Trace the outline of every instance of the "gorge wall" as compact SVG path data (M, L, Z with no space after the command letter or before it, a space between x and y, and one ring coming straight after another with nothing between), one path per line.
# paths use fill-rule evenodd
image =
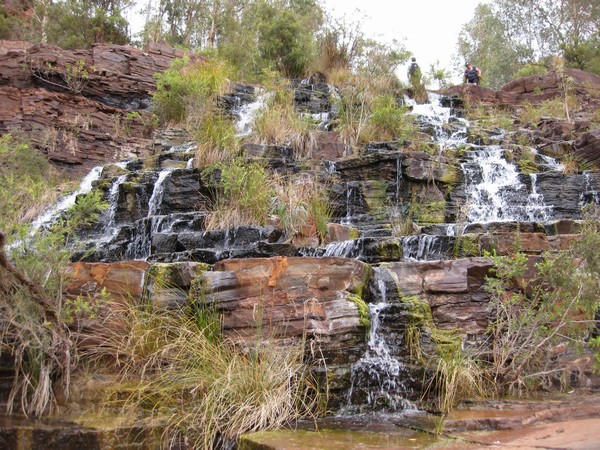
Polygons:
M586 205L600 204L600 176L596 169L563 174L558 165L566 147L593 166L598 160L598 129L591 126L588 108L572 121L543 120L540 124L518 124L531 138L537 170L526 174L515 164L523 150L512 131L475 129L462 117L461 104L466 99L515 107L526 101L540 101L560 94L553 74L536 82L521 79L497 92L471 85L451 88L429 105L411 105L421 133L414 141L373 142L354 150L345 145L330 125L335 87L316 79L294 87L297 110L325 118L316 151L306 160L296 160L290 147L243 143L248 158L261 158L273 174L289 176L310 170L327 186L333 216L323 243L313 234L297 242L275 221L263 227L245 226L221 230L206 230L206 217L216 199L216 187L191 164L196 146L175 130L154 131L147 119L154 72L163 70L180 53L159 46L144 54L137 49L98 45L88 52L67 53L39 45L0 54L0 102L4 102L0 131L22 131L56 163L76 174L86 173L95 166L104 165L90 184L111 204L98 225L82 232L73 264L69 295L99 297L105 288L115 302L148 302L162 308L177 309L193 300L214 306L222 317L225 336L243 344L260 334L276 338L281 343L306 338L306 352L321 380L329 386L331 406L403 408L420 397L423 367L413 361L406 328L417 323L420 330L419 345L430 354L433 350L432 328L455 330L465 348L483 343L490 318L489 294L482 288L492 266L483 251L493 250L502 255L512 253L516 241L533 262L543 252L564 249L578 236ZM79 94L57 86L67 66L81 60L94 69ZM252 86L235 85L225 104L233 115L242 114L238 106L256 101L258 93ZM582 105L598 105L599 77L580 77ZM127 133L115 133L116 124L122 125L129 111L142 113L129 123ZM47 61L61 69L44 74ZM373 369L376 375L366 379L360 374ZM394 385L394 397L384 386Z

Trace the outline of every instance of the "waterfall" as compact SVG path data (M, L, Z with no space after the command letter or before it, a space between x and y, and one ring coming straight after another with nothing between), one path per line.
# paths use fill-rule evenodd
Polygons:
M324 252L323 257L336 257L355 258L359 258L361 255L362 246L361 244L362 242L359 238L354 240L349 240L333 242L327 245Z
M584 182L584 191L580 195L580 203L582 207L590 203L592 203L596 205L600 205L600 191L593 188L594 184L592 178L592 174L588 171L583 172Z
M355 213L355 206L358 202L360 198L360 186L358 182L346 182L346 218L342 219L341 223L347 225L351 225L353 221Z
M537 149L530 147L528 149L531 153L535 155L535 160L538 161L541 166L545 167L548 171L562 172L564 168L564 165L558 162L555 158L539 153Z
M531 220L532 216L537 220L547 220L552 210L543 203L543 196L534 192L528 194L526 186L519 180L519 173L516 166L508 162L504 157L504 150L499 146L478 147L467 152L466 161L461 164L464 174L464 183L467 196L466 204L468 208L467 219L470 223L476 222L481 223Z
M37 229L44 225L51 223L62 212L66 210L75 204L77 196L89 193L92 188L93 182L99 179L104 168L100 166L96 166L86 175L75 192L59 199L57 203L39 216L32 224L33 228Z
M126 255L127 259L147 259L152 253L151 248L153 235L160 232L168 231L170 224L169 216L159 216L155 215L153 216L138 220L134 225L133 233L134 239L127 245Z
M174 168L167 168L160 172L154 186L153 192L149 200L148 205L148 217L150 217L159 214L161 204L163 196L164 190L164 182L169 175L173 172Z
M268 100L273 94L265 91L261 91L254 102L244 104L234 111L238 118L235 124L236 136L241 137L248 136L252 131L252 126L259 111L264 108Z
M166 154L181 153L188 153L192 151L197 145L195 142L189 142L184 144L171 146L165 153Z
M382 328L382 319L392 305L388 301L385 283L380 274L381 268L375 268L375 273L378 298L376 303L369 304L370 325L367 346L365 353L351 368L351 385L348 395L349 408L353 406L353 397L364 394L367 407L371 409L385 409L389 411L414 410L414 405L407 399L409 391L405 383L412 378L407 366L392 355L392 351L385 337L385 332Z
M445 259L450 255L452 248L450 241L452 237L437 235L430 235L423 234L419 235L402 237L403 260L426 261Z
M107 201L110 206L104 223L103 232L104 236L103 241L110 240L118 229L115 226L115 219L118 206L118 200L120 187L128 178L129 174L125 174L117 177L112 184L108 196Z
M551 219L552 207L545 204L543 195L542 195L537 192L537 174L530 174L531 184L531 193L529 194L527 203L525 208L530 221L536 221L545 222Z

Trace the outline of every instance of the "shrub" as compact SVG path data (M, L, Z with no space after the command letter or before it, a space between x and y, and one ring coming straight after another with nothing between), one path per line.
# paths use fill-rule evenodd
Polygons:
M241 158L237 158L227 163L220 163L214 166L221 173L216 190L216 197L213 210L207 219L206 229L217 229L228 228L243 225L265 225L271 206L271 201L274 194L274 189L271 176L263 164L256 161L249 162ZM211 176L208 169L204 172L204 176Z
M71 255L65 243L73 238L80 227L89 225L105 206L98 192L81 197L72 208L46 228L33 231L28 223L33 219L32 212L41 212L41 203L48 200L47 192L55 192L58 178L46 160L38 152L6 135L0 138L0 180L3 186L3 194L0 198L0 206L3 211L0 224L2 231L8 232L9 247L4 248L4 234L0 234L0 305L3 319L0 323L0 352L12 356L15 376L8 400L8 412L18 407L23 413L38 416L53 409L55 405L55 389L58 384L66 396L69 392L70 376L77 357L67 324L78 314L90 305L87 299L67 299L63 291L68 281L67 264Z
M600 244L600 231L597 221L588 221L584 226L580 239L568 250L547 257L535 265L536 274L532 277L524 275L529 268L528 257L521 253L503 257L491 256L494 263L495 277L487 279L486 288L492 295L490 306L495 318L488 329L492 342L492 358L486 370L500 393L524 393L542 387L546 388L557 383L564 385L569 381L569 367L555 358L557 352L568 348L575 350L583 347L595 323L593 319L598 307L597 294L600 288L600 259L597 249Z
M353 75L341 89L341 93L336 105L338 112L337 128L340 132L345 143L355 148L364 143L375 140L405 139L413 136L417 130L412 117L405 108L398 105L396 99L396 94L398 90L397 79L387 76L379 75L371 78L359 75Z
M375 141L403 140L412 138L416 133L417 129L412 116L408 114L408 109L404 107L399 106L395 98L390 95L385 96L379 96L374 99L368 124L360 140L364 142Z
M207 108L210 110L215 103L216 99L228 85L228 77L231 70L225 62L217 59L211 59L191 61L186 57L173 61L170 68L163 72L156 75L157 85L153 98L155 112L163 122L184 123L187 116L193 113L199 118L205 117L201 112Z
M194 160L195 165L200 168L223 161L225 162L235 157L239 149L239 140L236 135L235 126L233 120L229 117L216 111L211 114L206 114L194 131L194 136L198 144Z
M277 187L277 193L273 203L273 211L281 224L293 241L301 241L306 238L312 238L314 233L322 244L328 232L327 227L331 219L332 213L325 188L321 185L315 176L306 174L290 177L285 180L278 180Z
M0 135L0 183L2 187L2 194L0 198L0 229L7 234L8 243L19 236L18 230L25 224L33 220L41 211L44 207L56 199L60 179L58 174L40 152L31 148L26 143L13 138L10 134Z
M318 130L312 120L299 114L294 108L294 91L275 74L267 74L268 89L271 94L265 106L255 119L254 130L250 140L256 143L268 145L284 145L292 148L295 159L309 158L316 147Z
M528 64L522 68L517 72L515 73L513 78L525 77L527 76L542 75L547 74L548 70L546 66L542 64Z

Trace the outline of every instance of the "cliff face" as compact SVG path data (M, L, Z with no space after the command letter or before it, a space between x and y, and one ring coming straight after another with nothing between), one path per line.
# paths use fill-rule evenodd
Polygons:
M333 405L387 402L395 407L402 404L376 389L393 384L402 398L418 399L424 368L414 364L408 340L407 325L420 326L420 346L431 355L434 344L430 325L456 332L463 346L476 346L485 340L490 319L489 294L483 287L492 263L481 256L486 249L509 255L517 241L533 262L542 252L564 249L577 237L583 206L600 203L600 176L596 173L561 173L551 150L562 146L593 161L599 156L598 137L585 112L570 122L544 119L541 124L518 124L542 150L535 157L537 173L523 173L515 163L524 151L508 133L473 131L458 115L433 117L432 111L412 111L420 125L420 142L373 142L354 155L332 130L321 132L318 146L307 160L295 160L291 147L244 144L248 158L260 157L274 175L292 176L308 168L327 183L333 219L323 246L317 238L298 244L277 223L262 227L243 226L222 230L206 230L206 217L217 198L214 189L190 163L194 157L193 146L174 145L182 136L163 134L164 142L153 142L149 108L155 72L166 69L173 58L184 55L168 48L154 47L147 54L133 48L99 45L88 51L66 52L50 46L26 46L0 54L0 131L23 132L55 162L78 174L98 165L107 164L93 185L111 205L99 225L80 236L84 249L74 257L86 259L73 264L69 295L100 295L104 287L116 302L151 302L162 308L178 308L191 298L208 302L222 315L225 335L241 342L256 335L257 329L282 341L307 339L307 354L315 361L317 373L329 386ZM444 99L449 105L468 99L512 108L561 95L555 75L538 80L522 79L497 92L474 86L449 88ZM297 109L315 115L331 113L333 87L320 81L296 87L295 100ZM587 108L597 104L598 79L580 76L580 98ZM234 93L222 99L228 108L257 99L255 88L234 84ZM74 67L90 69L79 85L67 77ZM367 363L376 367L377 376L368 378ZM409 228L398 223L408 217ZM127 159L127 163L116 165L108 163Z
M94 166L125 159L148 156L151 152L153 123L150 111L151 95L155 88L154 74L167 69L174 58L182 57L185 53L163 45L152 45L146 53L133 47L98 44L89 50L67 51L50 45L33 45L22 42L0 41L0 133L21 133L45 153L55 163L75 176L85 174Z

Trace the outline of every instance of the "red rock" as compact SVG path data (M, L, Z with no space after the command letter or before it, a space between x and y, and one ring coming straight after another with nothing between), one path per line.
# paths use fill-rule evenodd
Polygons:
M145 125L144 120L150 113L143 110L155 88L154 74L168 68L173 59L186 55L183 51L171 49L163 45L153 45L145 52L130 46L98 44L91 49L70 51L52 46L40 44L34 45L21 42L0 41L0 133L17 131L26 134L34 145L46 153L51 159L74 175L82 175L96 165L134 157L150 156L152 149L151 128ZM75 66L82 60L89 76L85 79L80 92L70 91L61 77L69 66ZM116 124L129 111L137 111L140 117L129 121L127 136L118 134ZM49 64L53 67L52 73L45 73Z

